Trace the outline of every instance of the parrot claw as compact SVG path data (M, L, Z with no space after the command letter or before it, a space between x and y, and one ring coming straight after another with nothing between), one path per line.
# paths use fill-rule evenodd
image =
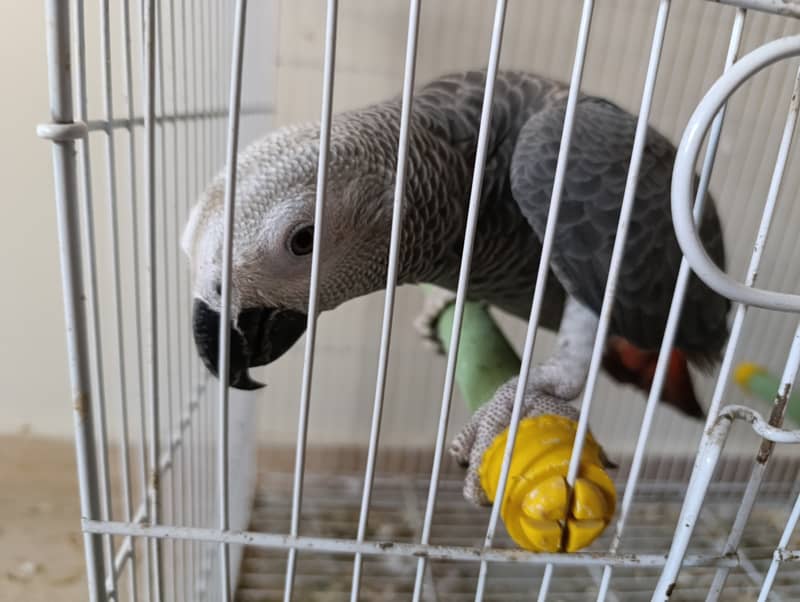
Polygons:
M445 349L440 341L437 329L437 325L440 315L448 306L454 302L455 296L451 291L437 287L430 287L425 295L422 309L419 314L415 319L413 324L414 328L422 338L422 342L424 346L435 353L441 355L445 355Z

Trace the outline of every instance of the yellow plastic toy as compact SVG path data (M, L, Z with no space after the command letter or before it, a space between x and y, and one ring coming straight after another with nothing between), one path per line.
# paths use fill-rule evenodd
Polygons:
M506 491L500 512L507 531L514 541L523 549L543 552L575 552L589 545L605 530L615 511L616 493L614 485L604 468L600 447L589 433L583 448L578 477L571 491L566 479L577 423L565 417L553 415L543 415L520 420ZM455 379L472 412L491 398L499 386L520 372L520 361L483 304L468 302L465 307ZM480 484L490 501L494 501L508 433L507 429L496 437L485 453L479 471ZM452 303L443 308L436 318L437 339L446 351L450 341L454 308Z
M520 421L506 489L500 512L508 533L519 546L528 550L546 552L575 552L591 544L605 529L614 513L616 502L616 494L614 484L604 469L599 446L591 435L587 435L582 454L578 477L571 492L566 479L577 424L568 418L554 415L542 415ZM492 443L485 453L479 471L481 484L490 501L494 501L508 434L507 428Z

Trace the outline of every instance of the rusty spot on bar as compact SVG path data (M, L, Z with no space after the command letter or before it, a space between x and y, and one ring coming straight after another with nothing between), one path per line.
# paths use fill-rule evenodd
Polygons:
M81 421L85 418L89 405L89 397L87 393L78 393L75 397L73 401L73 409L80 415Z
M784 387L782 392L776 395L776 396L768 422L770 426L776 427L780 427L783 422L791 390L791 385L787 383ZM756 462L763 465L768 461L775 446L774 442L763 439L756 458Z
M676 585L676 582L673 582L673 583L669 585L666 591L666 595L668 598L671 597L671 596Z

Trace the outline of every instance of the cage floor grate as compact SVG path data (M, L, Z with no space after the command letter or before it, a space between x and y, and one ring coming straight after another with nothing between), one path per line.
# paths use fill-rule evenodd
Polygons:
M767 485L755 508L742 542L743 565L730 574L723 600L734 602L755 599L790 508L790 485ZM300 534L323 537L354 538L357 530L362 482L362 477L306 474ZM427 494L427 479L408 476L385 476L376 477L366 539L384 541L417 542ZM620 553L665 553L669 547L686 483L644 482L640 483ZM352 556L301 552L298 557L294 600L306 602L335 602L349 600L352 569ZM448 478L441 482L431 543L480 547L490 511L472 507L462 499L459 480ZM286 563L286 552L249 548L245 552L237 596L239 602L282 600ZM366 601L408 600L413 589L416 558L385 557L364 559L360 599ZM723 545L741 497L742 485L718 483L709 492L689 553L715 553ZM289 530L291 495L291 474L269 473L261 476L251 519L251 531L285 533ZM424 601L473 601L478 568L475 562L435 561L428 564ZM544 567L493 563L490 567L485 600L496 602L528 601L536 597ZM600 567L556 567L548 599L556 601L594 600L602 571ZM660 571L656 568L616 568L608 601L648 601ZM683 601L704 600L715 569L703 567L683 569L673 599ZM780 568L770 600L800 600L800 567L789 563ZM590 551L607 551L611 529L593 545ZM498 547L514 547L503 531L495 541ZM800 538L796 536L790 548L800 547Z

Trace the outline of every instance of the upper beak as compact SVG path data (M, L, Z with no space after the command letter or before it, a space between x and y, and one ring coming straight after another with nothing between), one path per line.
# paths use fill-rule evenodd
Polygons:
M298 340L305 330L307 319L304 313L288 310L283 310L271 308L251 308L241 311L237 318L235 326L231 323L230 342L229 385L237 389L252 390L264 386L250 377L248 372L248 368L268 364L282 355ZM214 375L218 377L219 341L219 329L220 317L218 312L212 309L203 300L196 299L193 308L193 327L194 339L200 356L206 366Z

